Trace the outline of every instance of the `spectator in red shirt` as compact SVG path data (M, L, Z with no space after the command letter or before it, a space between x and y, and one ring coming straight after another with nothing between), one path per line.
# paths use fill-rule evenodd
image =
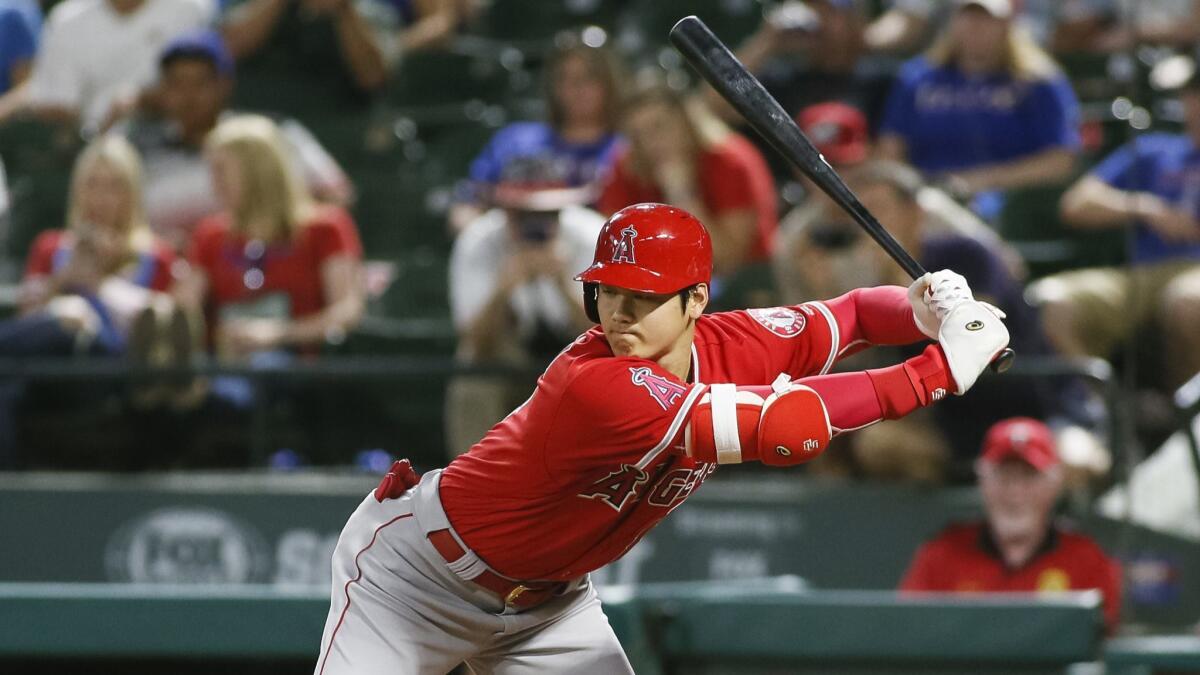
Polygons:
M20 314L0 322L0 358L68 357L73 355L116 356L125 354L131 330L145 317L153 321L170 307L169 297L162 293L170 284L173 255L169 248L152 236L141 211L141 164L136 150L121 137L103 135L90 143L77 159L72 175L66 228L43 231L33 242L20 290ZM16 405L25 389L19 380L0 380L0 469L18 466Z
M1063 485L1063 470L1050 429L1033 418L1009 418L991 427L984 441L982 454L976 465L986 516L985 522L952 525L917 551L899 587L904 591L989 592L1048 592L1097 589L1103 594L1104 617L1109 633L1117 626L1120 608L1120 568L1088 537L1068 531L1054 521L1052 512Z
M624 129L629 144L623 148L598 203L598 210L609 215L628 205L643 202L664 202L687 210L707 225L713 244L714 277L727 277L746 263L767 260L778 221L774 181L761 154L747 139L733 132L708 111L699 99L686 100L662 85L640 88L628 101L624 113Z
M223 211L200 222L193 236L189 251L190 272L174 288L179 302L207 319L212 346L222 358L240 359L260 353L312 349L328 341L338 341L360 320L364 307L360 240L350 215L341 207L313 204L287 160L278 127L266 117L242 114L220 122L205 144L215 189Z
M138 313L167 298L156 293L169 288L173 253L150 233L141 208L142 169L138 153L125 139L115 136L101 136L84 149L74 165L66 228L45 230L32 243L20 294L21 317L0 323L0 354L10 356L90 354L113 355L124 352L127 334Z

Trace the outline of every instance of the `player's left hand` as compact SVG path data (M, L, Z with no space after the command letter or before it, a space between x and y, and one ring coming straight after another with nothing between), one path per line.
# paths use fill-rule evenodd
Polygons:
M912 283L907 293L913 309L915 322L921 332L931 339L937 340L942 323L946 316L957 307L963 303L976 301L965 278L949 269L926 274ZM1005 318L1004 312L987 303L980 303L999 318Z

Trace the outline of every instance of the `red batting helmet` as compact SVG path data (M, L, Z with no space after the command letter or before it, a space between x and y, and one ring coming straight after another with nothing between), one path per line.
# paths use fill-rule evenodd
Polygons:
M712 267L712 247L710 237L702 223L688 212L666 204L644 203L626 207L610 217L601 230L597 243L593 264L574 278L584 283L585 310L592 321L600 322L596 302L597 285L603 284L640 292L660 294L673 293L696 284L710 282Z

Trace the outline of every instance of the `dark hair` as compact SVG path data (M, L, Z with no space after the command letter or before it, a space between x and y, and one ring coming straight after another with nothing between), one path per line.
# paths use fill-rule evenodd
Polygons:
M678 293L681 303L682 312L686 314L688 300L693 292L698 288L698 284L694 284L680 290Z
M555 37L555 47L548 56L545 72L545 92L549 122L556 130L561 130L566 121L565 114L555 95L555 81L559 68L570 58L579 58L584 62L591 74L602 82L606 91L605 116L609 128L615 130L619 124L626 77L624 67L617 55L605 44L593 46L584 41L583 31L564 31Z

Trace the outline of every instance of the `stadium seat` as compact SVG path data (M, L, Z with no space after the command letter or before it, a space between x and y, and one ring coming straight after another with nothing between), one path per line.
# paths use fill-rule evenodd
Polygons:
M499 49L486 54L473 54L450 51L430 51L406 55L394 71L384 93L385 100L392 106L420 106L478 100L489 102L501 102L510 96L529 89L533 78L523 67L523 55L518 51Z
M12 203L10 207L8 230L3 242L3 256L23 261L33 240L44 229L62 227L65 221L70 172L76 155L83 145L73 128L26 119L9 122L0 127L0 155L4 160Z
M473 33L503 41L534 44L540 43L548 44L559 31L574 29L584 25L596 25L610 30L627 3L627 0L544 0L537 5L537 21L530 21L530 3L526 0L493 0L473 23L471 29Z
M1036 278L1064 270L1095 266L1120 264L1124 258L1123 233L1119 230L1082 233L1072 230L1062 223L1059 213L1059 201L1067 186L1035 187L1009 191L999 218L999 231L1002 237L1016 247L1029 265L1031 278Z
M747 264L731 276L718 282L717 295L714 297L709 311L725 311L751 307L763 307L775 305L779 299L771 266L765 262Z
M666 44L668 33L678 20L689 15L695 15L705 22L722 41L734 48L757 29L762 20L762 4L756 0L636 0L625 14L621 29L623 42L631 40L638 45L655 46Z

